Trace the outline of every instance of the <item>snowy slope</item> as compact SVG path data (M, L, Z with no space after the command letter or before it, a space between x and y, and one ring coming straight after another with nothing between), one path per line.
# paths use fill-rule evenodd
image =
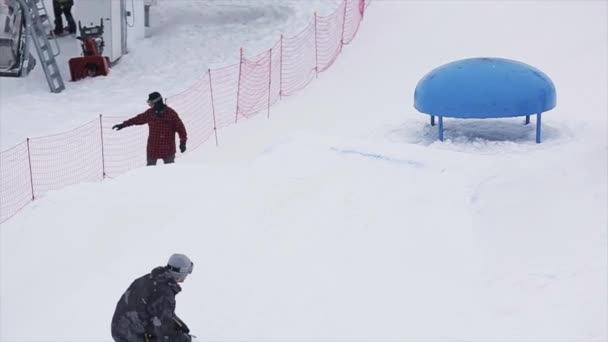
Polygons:
M31 137L36 137L67 131L93 119L100 114L108 116L129 116L141 112L148 94L153 91L158 91L166 97L188 88L210 68L214 68L238 62L239 50L242 46L247 55L254 55L268 49L278 40L281 33L292 35L301 31L311 20L315 11L324 14L332 12L339 2L332 0L283 0L279 2L275 0L195 0L160 0L157 6L151 7L151 36L130 47L131 52L121 58L120 62L111 69L111 75L77 82L69 82L68 59L81 55L79 41L70 37L62 37L59 41L61 52L58 61L67 89L59 94L50 93L42 70L39 66L26 79L0 78L0 149L4 150ZM53 8L47 4L49 11Z

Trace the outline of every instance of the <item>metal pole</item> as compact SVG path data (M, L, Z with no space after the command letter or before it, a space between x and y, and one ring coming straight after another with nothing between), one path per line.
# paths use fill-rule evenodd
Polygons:
M529 124L530 122L530 115L526 115L525 120L525 125Z
M236 113L235 118L235 123L237 123L238 119L239 110L240 90L241 82L241 78L243 59L243 48L240 49L240 54L239 73L237 89Z
M268 90L268 99L267 108L268 106L267 118L271 117L270 116L270 112L271 92L272 72L272 51L273 53L272 47L269 52L270 53L269 58L269 71Z
M279 79L280 85L279 94L279 98L282 99L283 87L283 34L281 34L280 39L280 67L279 74L280 72Z
M443 118L442 116L438 116L439 125L438 126L438 136L440 141L442 141L444 140L443 131Z
M359 4L359 8L361 19L362 20L363 20L366 6L365 1L366 0L360 0Z
M121 23L120 27L121 33L121 55L126 55L128 52L128 27L127 29L129 12L126 9L126 0L120 0L120 7ZM132 16L135 14L131 13L129 14Z
M100 131L101 141L101 145L102 169L102 178L103 180L106 176L105 167L105 159L104 146L103 131L102 118L102 114L99 115L100 121Z
M536 143L540 143L541 141L541 113L538 113L537 115L536 132Z
M314 15L315 33L315 59L316 63L315 68L316 76L318 79L318 71L319 73L318 66L318 46L317 19L317 14L315 11Z
M346 0L344 0L343 4L344 4L343 22L342 25L341 44L341 49L344 44L344 40L345 26L347 10L348 1Z
M145 28L149 28L150 26L150 5L144 5L144 26Z
M210 93L212 109L213 125L213 127L215 135L216 146L219 146L217 132L216 118L214 102L213 91L212 84L211 69L208 69L209 80L210 86Z
M431 126L435 126L435 116L433 115L431 115Z
M32 166L31 160L30 145L30 140L31 139L27 138L27 146L28 158L29 170L30 178L31 192L32 200L36 199L35 198L34 193L33 179Z

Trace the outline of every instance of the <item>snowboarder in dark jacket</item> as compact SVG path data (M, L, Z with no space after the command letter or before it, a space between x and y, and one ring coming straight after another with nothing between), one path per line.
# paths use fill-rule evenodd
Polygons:
M149 128L149 133L147 145L147 166L156 165L158 159L163 159L165 164L174 162L176 153L175 134L179 135L180 142L179 147L183 154L186 150L187 133L183 123L176 112L164 103L160 93L154 92L149 94L147 102L150 108L143 113L121 123L113 126L112 128L118 130L134 125L139 125L148 124Z
M181 290L180 284L192 272L193 264L184 254L173 254L170 258L167 266L154 268L151 272L135 280L121 297L117 304L111 325L111 332L115 342L192 342L188 327L179 319L175 313L176 302L175 297Z

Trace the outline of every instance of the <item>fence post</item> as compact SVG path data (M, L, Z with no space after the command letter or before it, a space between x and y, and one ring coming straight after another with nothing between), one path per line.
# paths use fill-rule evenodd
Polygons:
M281 34L280 39L280 67L279 74L280 72L279 79L279 84L280 82L279 89L279 99L282 100L283 92L283 34Z
M341 50L344 43L345 26L346 20L347 8L348 4L348 0L344 0L344 5L343 22L342 26L341 43Z
M365 0L359 0L359 8L361 20L363 20L366 6Z
M269 70L268 89L268 101L267 105L268 109L267 117L269 120L270 114L271 91L272 73L272 57L273 49L271 48L269 52Z
M238 80L237 91L236 108L235 123L237 123L238 119L239 110L240 92L241 82L241 78L243 59L243 48L241 48L240 51L239 73Z
M104 146L103 131L102 118L102 114L99 115L100 123L100 129L101 143L101 147L102 167L102 179L105 179L106 175L105 166L105 155Z
M31 161L30 144L30 140L31 139L27 138L27 146L28 158L29 170L30 178L31 192L32 200L35 200L34 189L33 182L32 165Z
M315 11L314 15L315 35L315 68L316 76L318 79L318 41L317 22L317 14Z
M216 147L219 146L218 141L217 131L216 118L214 102L213 90L212 86L211 69L208 69L209 80L210 88L210 93L212 109L213 125L214 133L215 135Z

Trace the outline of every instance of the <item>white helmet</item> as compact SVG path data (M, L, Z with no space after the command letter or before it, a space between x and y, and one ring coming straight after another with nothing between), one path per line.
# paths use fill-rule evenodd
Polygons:
M180 278L184 278L188 275L192 273L193 267L193 262L186 256L182 254L173 254L169 259L167 266L167 268L176 279Z

